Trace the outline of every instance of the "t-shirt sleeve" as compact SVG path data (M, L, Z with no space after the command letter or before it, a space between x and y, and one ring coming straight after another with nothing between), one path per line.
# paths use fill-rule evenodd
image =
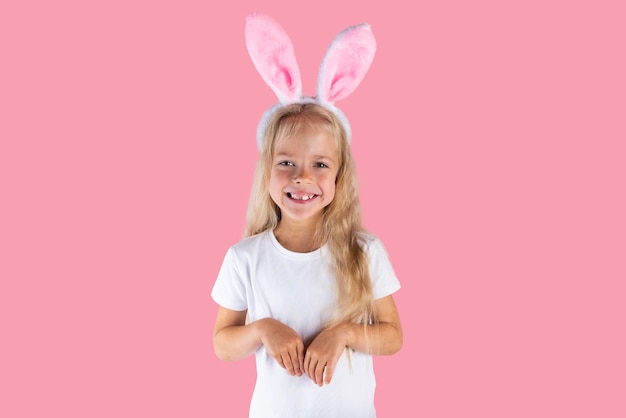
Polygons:
M235 250L231 247L227 252L224 259L211 293L213 300L219 305L231 310L242 311L248 308L246 293L245 277L242 273L236 254Z
M370 274L372 281L374 299L379 299L392 294L401 288L400 283L396 275L387 253L380 239L375 238L368 244L368 253L370 260Z

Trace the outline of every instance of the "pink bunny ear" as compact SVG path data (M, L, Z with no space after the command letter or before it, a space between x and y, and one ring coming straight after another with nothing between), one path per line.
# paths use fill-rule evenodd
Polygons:
M326 53L318 74L317 99L322 103L332 104L343 99L352 93L360 83L371 65L376 49L376 42L369 24L361 24L344 30L334 39Z
M245 35L248 51L253 63L265 82L271 87L281 103L285 104L300 99L302 90L301 77L290 38L281 26L268 16L258 13L253 13L247 16Z

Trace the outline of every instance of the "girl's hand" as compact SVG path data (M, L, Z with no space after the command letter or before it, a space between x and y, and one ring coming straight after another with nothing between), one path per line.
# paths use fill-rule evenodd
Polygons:
M347 344L346 329L340 324L324 330L318 334L306 350L304 362L304 370L309 377L319 386L330 383L336 365Z
M301 376L303 372L304 352L304 345L299 335L291 328L277 320L270 318L265 318L257 321L261 331L261 341L272 358L274 358L278 364L289 372L293 376Z

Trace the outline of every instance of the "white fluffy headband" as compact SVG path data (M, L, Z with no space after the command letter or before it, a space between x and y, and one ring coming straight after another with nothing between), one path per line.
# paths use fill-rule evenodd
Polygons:
M343 124L349 141L351 137L351 130L347 118L334 104L350 95L360 83L368 70L374 57L376 46L376 42L370 26L366 23L346 28L336 36L327 50L318 72L316 97L302 96L302 82L299 68L295 56L292 43L284 29L269 16L258 13L253 13L247 16L245 33L247 49L256 69L278 97L279 102L264 113L257 129L257 145L261 150L265 130L272 115L278 108L295 103L316 103L332 111Z

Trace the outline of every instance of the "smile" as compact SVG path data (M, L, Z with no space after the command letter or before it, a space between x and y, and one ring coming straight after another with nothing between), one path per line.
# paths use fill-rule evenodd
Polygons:
M287 195L290 199L302 201L306 201L312 199L317 196L314 194L299 194L289 193L288 191Z

